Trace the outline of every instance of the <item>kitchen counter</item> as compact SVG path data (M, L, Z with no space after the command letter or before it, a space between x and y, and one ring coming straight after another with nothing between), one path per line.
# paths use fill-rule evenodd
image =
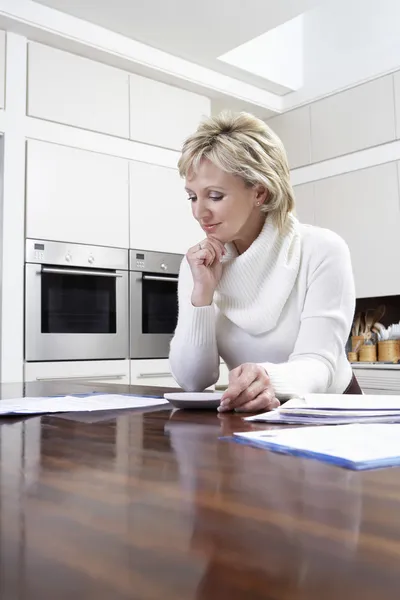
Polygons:
M400 583L400 468L359 473L309 460L285 456L218 439L239 430L260 428L244 422L238 415L209 412L172 411L166 406L151 412L127 412L110 414L49 416L0 421L0 600L123 600L262 599L309 600L355 598L397 600ZM163 389L64 382L25 385L28 395L83 393L87 391L163 394ZM3 386L2 397L10 396L11 387Z

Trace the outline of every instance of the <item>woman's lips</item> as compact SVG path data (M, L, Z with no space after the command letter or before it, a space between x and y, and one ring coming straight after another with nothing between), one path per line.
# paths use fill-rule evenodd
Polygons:
M211 233L215 231L216 229L220 224L221 223L218 223L214 224L202 225L203 230L208 233Z

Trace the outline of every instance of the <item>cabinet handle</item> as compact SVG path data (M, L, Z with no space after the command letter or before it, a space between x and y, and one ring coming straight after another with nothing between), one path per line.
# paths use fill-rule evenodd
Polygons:
M80 376L72 376L50 377L37 377L35 381L43 381L41 382L50 381L74 380L78 381L81 380L83 381L86 380L113 380L122 379L127 376L124 374L111 374L109 375L102 375Z
M169 372L160 372L158 373L139 373L137 376L138 379L144 379L157 378L172 377L172 374Z

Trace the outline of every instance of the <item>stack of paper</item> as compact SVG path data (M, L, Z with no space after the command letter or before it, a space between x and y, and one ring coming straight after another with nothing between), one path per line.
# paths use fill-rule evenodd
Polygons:
M271 450L276 452L309 458L313 458L351 469L358 470L400 465L400 425L387 425L371 424L365 425L355 424L333 427L329 426L316 428L310 427L295 429L283 429L254 432L235 433L233 438L239 441Z
M354 423L400 423L400 396L380 396L317 394L309 394L301 398L290 400L274 411L253 416L245 419L251 421L260 421L274 424L305 425L336 425Z
M95 394L96 395L80 396L48 397L28 397L5 400L0 400L0 417L5 416L9 416L66 412L114 411L115 410L127 409L146 408L160 405L169 404L167 400L159 397L151 397L127 395Z

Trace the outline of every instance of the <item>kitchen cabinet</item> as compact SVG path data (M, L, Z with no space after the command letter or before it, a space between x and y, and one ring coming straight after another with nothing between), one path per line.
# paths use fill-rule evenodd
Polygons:
M129 384L129 360L111 360L109 361L77 361L41 362L25 363L24 371L26 382L41 381L54 381L68 379L85 382L86 381L92 381L117 384Z
M362 363L353 365L353 368L358 381L364 393L369 394L375 394L396 395L400 394L400 370L397 365L379 365L363 366Z
M395 122L392 74L328 97L311 105L311 154L312 162L316 162L388 142L395 138Z
M27 115L129 139L129 74L106 65L40 44L30 42L28 48L28 98Z
M127 248L129 244L129 172L127 160L59 145L29 139L27 146L26 217L26 235L30 238Z
M396 260L399 253L400 209L396 163L389 163L375 167L357 171L315 182L315 224L335 231L344 238L350 248L356 285L357 297L371 297L400 294L400 281L396 268Z
M211 110L210 99L192 92L137 75L131 74L130 79L130 136L132 140L176 150L180 150L184 139L196 130L200 120L205 116L209 115Z
M396 124L396 138L400 138L400 71L399 71L394 74L394 90L395 102Z
M189 248L206 236L192 216L190 202L184 189L184 182L180 177L177 170L156 165L132 161L130 165L130 248L185 254Z
M6 35L5 31L0 30L0 109L5 109L5 72L6 50Z
M294 186L295 202L295 214L301 223L314 225L315 221L315 206L314 183L308 183L310 184L305 184Z
M267 123L280 138L284 144L288 157L290 168L300 167L310 163L310 107L306 106L274 117L269 119Z

